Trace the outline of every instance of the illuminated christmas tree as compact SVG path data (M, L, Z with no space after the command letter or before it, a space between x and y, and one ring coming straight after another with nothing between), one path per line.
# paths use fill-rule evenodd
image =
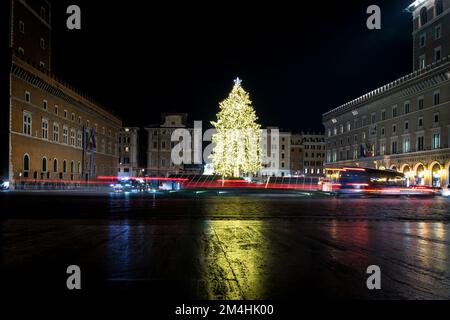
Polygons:
M226 177L239 177L243 174L257 173L261 166L261 154L260 139L261 137L260 126L257 122L258 119L250 101L249 94L241 87L241 81L238 77L234 82L234 86L227 99L220 103L220 110L217 116L217 121L211 123L217 131L212 137L212 141L215 145L210 157L216 174Z

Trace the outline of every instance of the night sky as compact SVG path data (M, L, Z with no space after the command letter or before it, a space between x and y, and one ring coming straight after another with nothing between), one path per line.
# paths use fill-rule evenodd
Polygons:
M321 114L382 85L412 71L412 23L410 14L403 11L412 0L364 1L320 1L298 2L290 1L267 4L238 1L216 1L205 4L186 1L180 4L173 2L155 5L149 1L126 2L58 0L53 2L53 71L120 116L126 126L143 126L160 122L160 112L188 112L190 122L197 120L209 121L215 119L219 102L225 98L232 87L234 78L238 76L242 79L244 88L249 91L257 113L263 126L272 125L295 131L322 130ZM70 4L78 4L82 11L82 31L70 31L65 28L66 8ZM372 4L380 5L382 12L382 30L370 32L366 27L366 8Z

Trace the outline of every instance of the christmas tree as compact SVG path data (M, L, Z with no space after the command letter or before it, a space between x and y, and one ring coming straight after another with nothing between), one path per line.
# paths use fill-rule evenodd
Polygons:
M261 167L260 126L257 122L258 119L250 101L249 94L241 87L241 81L238 77L234 82L234 86L227 99L220 103L220 110L217 116L217 122L211 122L217 132L212 136L212 141L215 145L210 157L216 174L226 177L239 177L243 174L256 173Z

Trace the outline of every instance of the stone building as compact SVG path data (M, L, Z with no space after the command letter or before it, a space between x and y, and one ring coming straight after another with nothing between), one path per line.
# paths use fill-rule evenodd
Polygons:
M139 153L138 136L139 128L135 127L125 127L120 129L118 143L119 160L119 164L118 177L120 178L141 176L142 172L140 170L138 162L139 157Z
M301 133L292 134L291 139L290 168L292 176L324 176L325 149L325 137L323 133L315 133L303 132Z
M161 124L155 124L144 127L148 134L147 163L147 174L150 176L163 176L183 174L201 174L203 170L203 166L201 162L201 153L202 149L201 142L201 134L199 144L197 148L200 157L195 162L194 133L194 127L188 126L187 119L188 115L185 113L163 113ZM172 141L172 135L179 129L186 129L189 135L192 139L187 143L190 150L188 157L189 161L184 162L177 164L172 160L172 150L180 142L176 141Z
M264 177L269 176L282 177L291 175L290 164L290 160L291 136L291 132L281 130L276 127L267 127L267 129L263 131L261 138L261 145L263 153L262 166L263 166L259 173L260 176Z
M417 0L407 8L413 15L413 72L351 101L328 112L323 115L323 123L326 129L326 166L351 166L372 167L384 169L394 169L405 173L409 178L411 184L440 186L449 184L450 155L450 0Z
M8 105L2 107L2 113L8 117L8 144L3 147L8 149L8 160L7 175L12 185L24 182L30 183L37 182L74 182L95 181L100 175L116 175L118 165L117 140L122 120L60 79L51 70L51 7L46 0L10 0L11 15L10 24L10 58L8 70L9 92Z

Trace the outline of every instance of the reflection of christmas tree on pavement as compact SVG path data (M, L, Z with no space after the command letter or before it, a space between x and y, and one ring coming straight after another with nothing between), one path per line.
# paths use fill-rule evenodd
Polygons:
M256 121L258 119L249 99L249 94L241 87L241 80L237 78L234 86L227 99L220 103L220 111L217 115L217 121L211 122L217 131L217 133L213 135L212 140L215 146L210 157L216 174L229 177L238 177L242 174L255 173L261 168L260 126Z

